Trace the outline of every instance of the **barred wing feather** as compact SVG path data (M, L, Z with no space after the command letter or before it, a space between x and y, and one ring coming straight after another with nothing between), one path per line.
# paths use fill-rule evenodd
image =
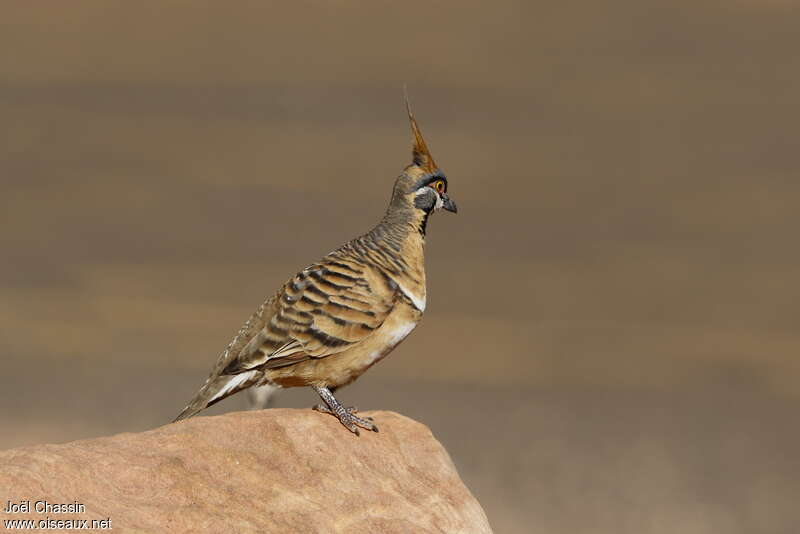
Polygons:
M322 358L342 351L372 334L385 320L395 305L397 285L379 271L339 258L328 258L303 270L285 284L276 297L275 312L264 325L242 348L235 359L224 369L223 374L232 374L256 368L273 368L291 365L310 358Z

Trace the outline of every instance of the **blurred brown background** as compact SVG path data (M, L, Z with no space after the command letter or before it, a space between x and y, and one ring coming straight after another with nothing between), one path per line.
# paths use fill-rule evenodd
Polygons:
M800 18L791 1L626 2L400 2L5 2L0 9L0 351L0 448L153 428L172 419L199 386L214 360L252 310L288 276L379 220L388 201L392 181L411 157L401 86L407 82L423 131L461 209L457 216L438 215L430 222L428 243L429 309L424 323L397 351L340 396L361 407L397 410L427 423L446 446L498 533L796 533L800 495L800 372L797 127L800 109ZM313 392L292 390L281 395L278 405L306 407L316 402ZM212 414L244 407L241 394L222 403Z

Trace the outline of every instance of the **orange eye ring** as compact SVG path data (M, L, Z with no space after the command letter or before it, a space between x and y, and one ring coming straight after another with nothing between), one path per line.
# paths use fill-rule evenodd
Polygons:
M432 184L431 183L431 187L435 189L438 193L444 193L445 191L445 184L443 180L438 180Z

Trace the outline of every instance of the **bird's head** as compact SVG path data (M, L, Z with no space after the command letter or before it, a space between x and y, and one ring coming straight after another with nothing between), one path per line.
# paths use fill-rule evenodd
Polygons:
M404 211L411 210L414 219L421 223L421 230L424 234L427 217L432 213L441 209L456 213L457 209L455 202L448 196L448 184L447 177L434 161L423 138L417 123L413 115L406 94L406 105L412 133L412 162L396 180L390 208L400 209Z

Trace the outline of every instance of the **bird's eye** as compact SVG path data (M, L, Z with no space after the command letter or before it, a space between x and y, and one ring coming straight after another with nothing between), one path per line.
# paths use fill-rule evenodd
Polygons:
M432 184L430 185L439 193L444 193L446 188L445 184L443 180L438 180Z

